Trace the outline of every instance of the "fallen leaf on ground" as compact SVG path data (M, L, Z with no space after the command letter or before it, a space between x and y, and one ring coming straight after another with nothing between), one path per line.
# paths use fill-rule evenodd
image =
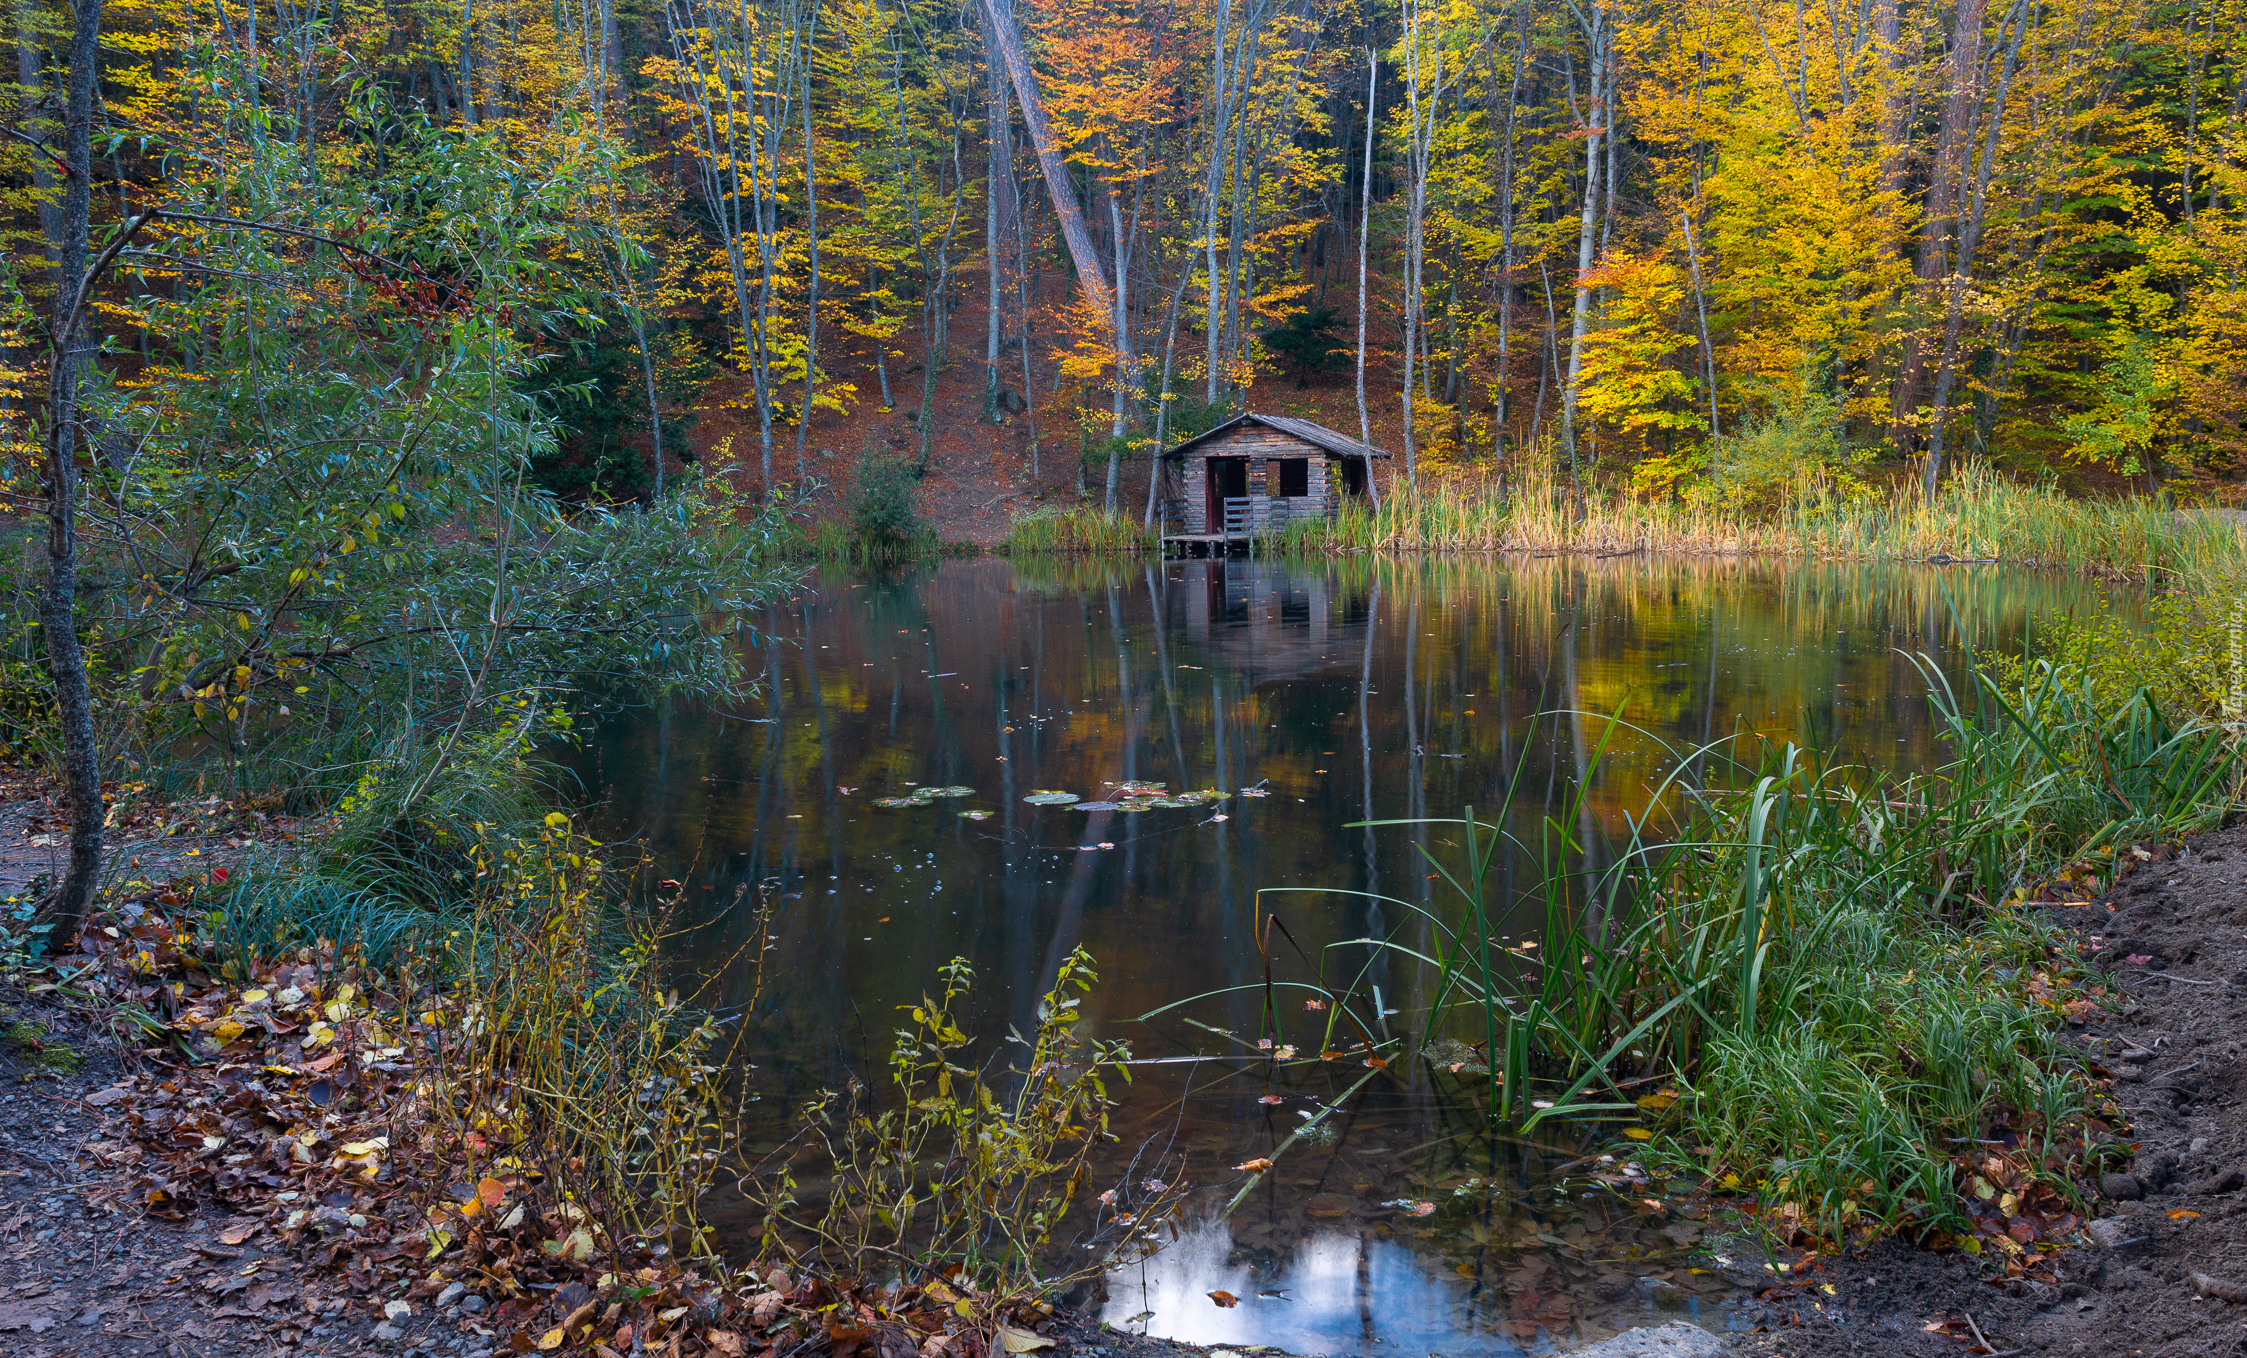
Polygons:
M1014 1354L1021 1354L1055 1347L1055 1341L1027 1330L1001 1325L997 1332L1005 1351Z
M1216 1306L1223 1308L1231 1308L1238 1305L1239 1299L1236 1295L1224 1290L1215 1290L1207 1294Z

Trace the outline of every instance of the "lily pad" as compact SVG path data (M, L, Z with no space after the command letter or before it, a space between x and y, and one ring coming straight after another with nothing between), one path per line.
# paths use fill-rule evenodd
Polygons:
M923 788L917 795L927 798L955 798L975 795L975 788L961 786L946 786L948 787Z
M1076 803L1074 809L1085 812L1100 811L1113 811L1121 809L1119 803L1111 801L1081 801Z
M872 805L885 808L919 806L927 804L925 800L915 796L873 798Z
M1052 805L1056 806L1074 804L1081 800L1079 794L1064 791L1044 790L1034 790L1023 798L1024 803L1043 806Z
M987 810L969 810L958 813L961 818L978 821L990 818L994 813Z

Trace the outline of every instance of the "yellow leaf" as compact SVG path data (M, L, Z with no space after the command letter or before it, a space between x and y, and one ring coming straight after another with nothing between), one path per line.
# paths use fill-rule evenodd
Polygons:
M449 1232L433 1230L429 1233L430 1247L425 1257L433 1259L451 1244L454 1238Z
M231 1017L220 1021L211 1028L211 1036L222 1046L229 1044L245 1032L245 1026Z
M389 1143L387 1136L379 1136L366 1141L344 1143L341 1148L342 1152L347 1155L360 1156L376 1153L387 1149Z
M1259 1172L1270 1169L1274 1162L1268 1158L1254 1158L1236 1165L1236 1170L1250 1172Z
M1001 1324L998 1331L1001 1342L1005 1351L1012 1354L1022 1354L1055 1347L1055 1340L1028 1331Z
M1652 1140L1653 1132L1643 1128L1633 1127L1625 1129L1623 1134L1630 1139L1642 1141Z
M538 1342L537 1346L540 1351L549 1351L559 1348L566 1338L566 1328L558 1326L544 1333Z
M2199 1213L2186 1209L2175 1209L2166 1213L2169 1219L2178 1221L2195 1219L2199 1218Z
M1648 1112L1659 1112L1677 1102L1678 1096L1672 1091L1662 1091L1644 1096L1636 1100L1637 1106Z

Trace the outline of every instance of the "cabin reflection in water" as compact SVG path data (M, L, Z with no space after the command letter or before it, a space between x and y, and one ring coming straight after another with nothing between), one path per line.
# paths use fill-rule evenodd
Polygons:
M1164 509L1164 554L1178 556L1221 555L1304 519L1333 519L1346 498L1364 497L1378 502L1372 460L1389 458L1387 452L1307 420L1248 412L1175 446L1160 455L1158 493Z
M1206 560L1170 561L1164 568L1166 622L1214 659L1237 668L1248 685L1351 669L1358 665L1371 610L1368 586L1352 587L1321 571L1307 571L1282 561L1218 556Z

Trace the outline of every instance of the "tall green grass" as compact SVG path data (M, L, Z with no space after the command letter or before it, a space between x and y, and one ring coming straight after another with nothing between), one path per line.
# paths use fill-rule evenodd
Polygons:
M1404 1045L1432 1057L1433 1079L1456 1078L1493 1118L1525 1130L1549 1119L1638 1119L1648 1112L1634 1094L1667 1079L1681 1091L1673 1152L1713 1176L1759 1185L1829 1234L1859 1223L1955 1227L1949 1158L2004 1122L2066 1162L2091 1151L2087 1083L2057 1048L2058 1014L2027 990L2039 967L2055 969L2048 932L2021 903L2052 875L2209 825L2231 806L2242 758L2231 731L2196 720L2173 721L2142 691L2120 705L2103 701L2082 671L2037 663L2010 685L1983 673L1964 697L1922 663L1953 760L1929 775L1898 778L1827 762L1800 748L1765 746L1710 787L1673 773L1618 844L1583 843L1577 806L1545 808L1526 832L1509 801L1495 816L1424 822L1460 848L1455 857L1427 856L1447 904L1380 898L1409 927L1334 948L1420 967L1425 1002ZM1328 1029L1372 1031L1384 1021L1380 997L1328 985ZM1509 896L1498 868L1507 852L1532 866L1529 888ZM1508 948L1503 939L1533 922L1537 941ZM1724 755L1714 748L1678 760L1681 771Z
M1011 522L1002 549L1011 554L1141 554L1156 549L1159 534L1141 526L1130 516L1086 507L1065 509L1047 506L1019 516Z
M257 846L211 887L204 925L223 958L244 971L259 956L324 940L356 949L377 966L387 966L403 949L432 938L450 923L490 869L477 855L491 841L536 835L541 819L540 792L519 732L502 732L462 742L448 751L433 743L406 741L359 767L356 783L340 798L327 825L292 844Z
M1427 479L1419 488L1392 488L1377 507L1352 501L1331 521L1296 521L1271 537L1270 548L1306 552L1369 550L1761 553L1886 560L1951 559L2081 569L2123 579L2186 578L2247 555L2241 525L2226 515L2178 512L2147 497L2070 497L2048 486L2021 484L1979 463L1962 464L1932 507L1902 484L1886 494L1845 493L1828 485L1803 485L1771 511L1730 510L1675 498L1652 499L1587 484L1579 507L1575 492L1547 459L1524 459L1513 482Z

